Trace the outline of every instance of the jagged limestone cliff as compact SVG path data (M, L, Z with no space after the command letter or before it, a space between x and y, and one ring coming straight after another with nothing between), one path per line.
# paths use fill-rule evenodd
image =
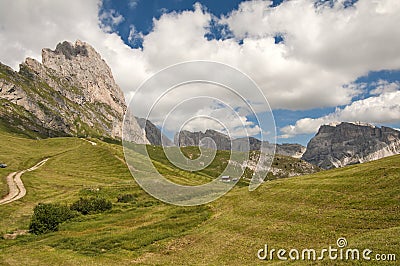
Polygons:
M302 157L302 159L318 166L326 169L371 161L400 153L400 131L387 127L376 127L371 125L358 123L348 123L344 122L337 124L325 125L321 126L315 137L311 139L307 146L307 150Z
M115 82L110 68L93 47L84 42L76 41L75 45L68 42L59 43L55 50L42 49L42 63L30 58L20 65L20 71L16 72L0 63L0 110L1 122L18 131L32 136L41 137L64 136L82 136L103 137L117 139L122 138L122 123L126 108L123 93ZM131 123L132 131L137 132L137 143L146 143L145 137L137 123L134 119Z
M167 137L163 134L159 128L150 121L144 118L136 118L137 121L142 130L144 130L146 137L150 144L160 146L174 146L174 143Z

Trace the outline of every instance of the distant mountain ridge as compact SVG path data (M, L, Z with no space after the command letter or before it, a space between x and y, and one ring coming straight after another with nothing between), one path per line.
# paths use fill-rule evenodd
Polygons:
M309 141L306 151L303 155L302 159L320 167L326 169L338 167L342 167L347 165L361 163L378 159L400 153L400 131L387 127L382 126L381 128L364 123L356 123L343 122L333 124L320 126L318 133Z
M220 132L213 130L208 129L204 132L199 131L197 132L192 132L184 130L175 134L174 140L174 144L181 147L190 146L199 146L200 140L209 138L215 141L217 150L227 150L242 151L247 151L260 150L262 142L256 138L250 137L239 138L232 140L226 135ZM274 144L266 142L266 148L272 152L275 147L275 153L296 158L300 158L305 151L305 147L299 144ZM208 141L204 141L202 145L208 148L215 148Z
M231 142L228 136L224 134L214 130L207 129L204 133L200 131L198 132L192 132L185 130L176 133L174 137L174 144L179 147L194 146L199 146L201 140L207 138L214 140L216 147L212 145L210 141L203 141L202 146L209 148L213 148L219 150L231 150Z

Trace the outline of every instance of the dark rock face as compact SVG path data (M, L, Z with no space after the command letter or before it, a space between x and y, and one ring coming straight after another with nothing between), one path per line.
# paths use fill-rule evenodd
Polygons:
M146 118L136 118L139 125L141 129L144 129L146 137L150 144L154 145L161 146L164 144L164 146L172 146L174 145L172 141L161 132L161 130L150 121L145 119Z
M388 127L375 127L370 125L349 123L344 122L337 125L322 125L315 137L311 139L308 144L307 149L302 158L304 160L325 169L340 167L347 165L361 163L374 160L400 153L400 132Z
M260 150L262 143L259 139L253 137L249 137L239 138L232 140L232 144L230 138L226 135L216 131L212 130L206 130L206 132L196 132L182 131L178 134L175 135L174 141L175 145L180 146L198 146L200 140L207 137L213 139L215 143L218 150L230 150L232 145L232 150L237 151L242 151L244 152L249 151ZM264 148L269 152L273 152L275 149L275 153L296 158L300 158L305 151L305 147L299 144L275 144L267 142L264 142ZM204 142L206 143L205 147L210 148L215 148L211 145L207 145L208 142Z
M201 140L205 138L209 138L215 141L217 151L218 150L230 150L231 146L230 140L228 136L222 133L218 132L214 130L207 130L203 133L204 132L192 132L184 130L175 135L174 140L175 145L180 147L191 146L199 146ZM202 142L202 146L209 148L215 148L210 141L206 140Z
M54 52L58 54L63 54L67 60L72 60L72 57L75 57L79 55L82 56L88 56L88 51L84 45L77 44L75 46L70 43L66 41L62 42L64 43L59 43L56 47L55 51Z

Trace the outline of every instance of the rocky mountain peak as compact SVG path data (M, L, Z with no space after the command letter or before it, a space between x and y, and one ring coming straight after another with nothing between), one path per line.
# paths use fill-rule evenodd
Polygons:
M364 122L358 121L354 122L334 122L327 124L330 126L338 126L342 124L351 124L359 126L364 126L374 128L376 128L376 126L372 124Z
M94 51L94 49L89 49L92 47L91 46L83 42L78 40L74 45L67 41L58 44L53 52L64 55L66 59L72 60L72 57L83 56L89 57L89 50ZM43 49L46 50L48 49Z
M118 139L122 138L122 123L126 108L125 100L123 93L115 81L110 68L95 49L87 43L80 41L73 43L65 41L57 45L55 50L47 49L42 49L42 63L29 57L20 66L19 72L15 72L4 65L0 64L0 120L21 132L31 132L27 135L40 137L63 136L67 135L102 137ZM131 131L135 133L138 142L146 142L141 129L137 123L136 119L132 119L131 126Z
M82 92L85 100L93 103L98 102L109 105L112 109L117 111L122 116L126 109L123 93L119 87L115 82L110 68L97 51L93 47L86 43L78 40L75 44L65 41L57 45L55 51L47 48L42 50L42 60L43 66L50 70L59 78L66 80L75 86L84 89Z
M400 153L400 132L388 127L376 127L372 125L358 122L354 123L347 122L344 122L333 125L324 125L319 128L318 132L310 141L302 158L304 160L326 169L336 167L341 167L346 165L360 163L378 159L388 156Z

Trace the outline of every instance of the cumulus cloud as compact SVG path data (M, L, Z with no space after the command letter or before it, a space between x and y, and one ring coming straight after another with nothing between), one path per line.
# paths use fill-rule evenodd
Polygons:
M274 8L269 7L270 2L254 0L242 3L237 11L232 12L225 20L237 38L263 38L280 34L284 36L284 40L287 46L287 56L299 60L317 64L327 70L349 72L353 75L361 74L371 70L398 68L400 60L399 56L393 57L400 41L399 30L396 26L400 21L400 2L395 0L387 0L381 1L367 0L355 2L354 7L344 8L344 1L334 1L333 7L328 7L329 3L315 7L314 1L310 0L294 1L286 1Z
M387 92L375 97L370 97L366 99L355 101L351 104L343 108L344 109L337 108L336 111L320 118L304 118L297 121L294 125L289 125L284 127L280 130L283 134L279 137L284 138L289 138L301 134L307 134L316 133L321 125L339 121L356 122L354 121L379 124L388 123L392 123L400 121L400 91L393 92Z
M213 129L221 132L228 133L231 137L248 136L253 136L261 133L260 124L264 124L265 118L259 122L253 121L248 118L249 113L255 115L251 107L247 105L246 99L239 96L241 93L240 88L234 92L217 84L200 82L194 82L170 88L168 81L166 80L179 74L183 74L186 77L190 77L189 73L182 73L180 68L175 71L170 71L163 74L165 79L155 81L151 80L145 87L134 95L133 108L132 112L137 116L142 117L146 117L154 123L161 126L167 131L174 132L181 128L191 131L204 131L208 129ZM163 85L170 89L164 91L162 97L158 92L162 90L150 90L148 89ZM264 127L263 129L272 130L272 129ZM143 101L144 97L149 101ZM150 106L148 102L155 104Z
M350 85L356 78L372 70L383 69L400 68L400 55L396 52L400 42L400 29L392 26L399 22L400 8L396 1L386 1L382 4L366 0L352 8L345 8L339 4L331 8L322 5L317 10L311 0L285 2L278 7L272 8L269 1L246 1L241 3L238 10L221 19L218 23L226 23L234 34L236 39L214 40L207 40L204 36L213 17L197 5L194 11L164 14L159 20L154 20L154 30L144 37L143 54L154 69L159 69L177 62L196 59L209 59L233 65L251 76L261 87L273 108L280 108L293 110L349 104L353 97L360 93L360 89ZM273 37L277 34L284 36L284 42L276 45Z
M103 11L99 16L101 28L105 31L108 32L112 32L114 29L115 31L115 26L116 26L124 21L124 17L115 10L114 9L110 9L110 10Z
M375 89L371 90L370 93L372 95L377 95L388 92L392 92L396 91L400 89L400 82L398 81L390 82L381 79L371 84L373 86L375 86Z
M18 64L28 56L40 60L40 52L43 47L53 47L62 40L74 41L80 39L93 45L101 54L110 66L118 83L128 98L143 81L154 73L172 64L190 60L211 60L232 65L250 76L259 86L274 109L304 110L314 108L346 105L356 109L357 102L351 104L352 99L363 92L365 88L352 82L372 70L400 69L400 26L400 0L369 0L359 1L349 8L344 8L343 1L335 1L332 7L323 4L316 7L313 0L286 1L276 7L271 7L271 1L252 0L242 2L238 9L220 18L215 17L198 3L193 10L165 13L158 19L153 20L153 28L150 33L144 36L131 25L129 42L143 41L143 48L133 49L125 44L114 28L125 19L116 10L106 10L100 14L101 0L41 1L17 1L0 2L0 61L18 69ZM374 105L373 100L390 100L387 92L396 93L399 84L379 84L371 94L379 96L366 99L361 103ZM316 125L323 121L311 119L284 129L286 136L302 132L314 132ZM210 33L212 23L225 26L233 33L233 38L208 40L205 36ZM340 118L346 118L346 108L334 114ZM273 38L279 34L284 40L277 44ZM156 88L148 94L158 94L163 91ZM138 1L130 1L129 5L134 9ZM258 101L250 96L248 101ZM160 113L159 118L163 117L164 113Z

